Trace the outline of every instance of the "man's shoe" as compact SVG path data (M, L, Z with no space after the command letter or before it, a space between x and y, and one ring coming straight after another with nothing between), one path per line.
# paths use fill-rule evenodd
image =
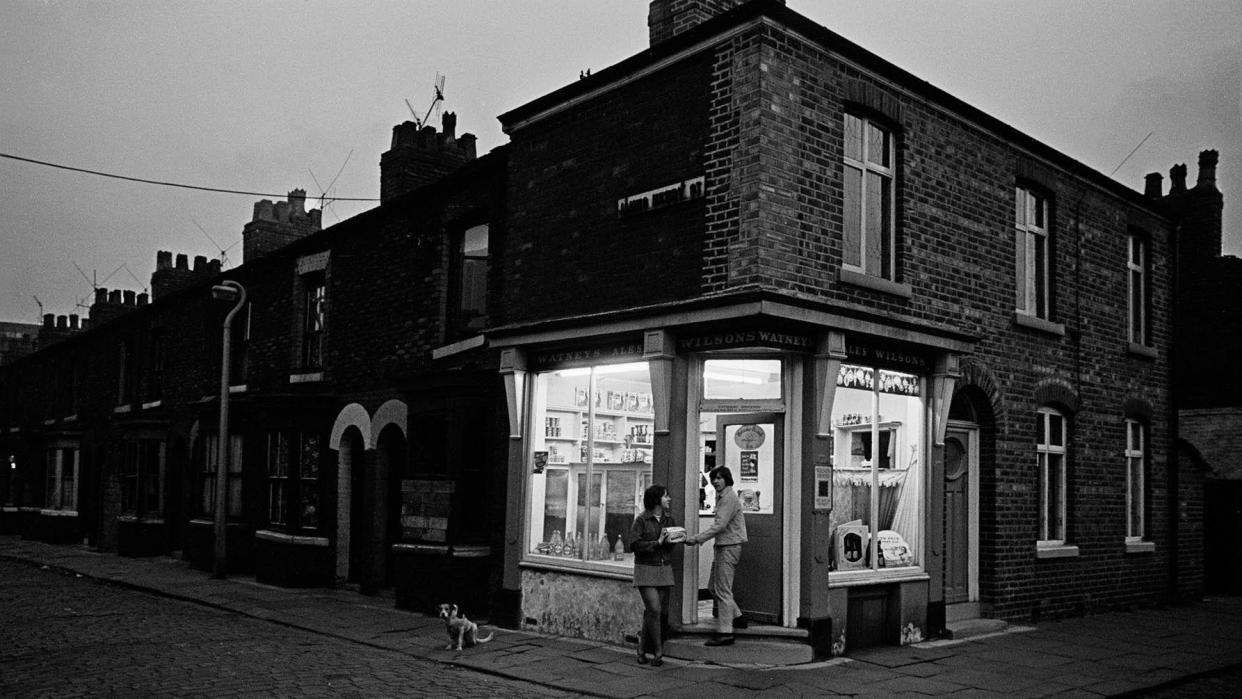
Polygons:
M720 635L706 642L705 646L711 647L728 646L732 645L736 642L732 635Z
M748 619L744 616L738 616L733 620L733 624L734 628L739 629L747 629L749 625Z

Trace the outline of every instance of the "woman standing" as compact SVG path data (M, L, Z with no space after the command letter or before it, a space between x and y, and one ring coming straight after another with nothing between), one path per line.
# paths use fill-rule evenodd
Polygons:
M657 666L663 665L662 655L663 641L668 629L668 607L670 593L674 580L670 555L674 544L669 539L668 528L676 525L669 511L671 503L666 487L656 484L646 488L643 498L644 511L635 518L630 534L630 547L634 555L633 585L638 589L644 605L643 622L637 649L637 662L647 664L646 650L652 653L651 665Z

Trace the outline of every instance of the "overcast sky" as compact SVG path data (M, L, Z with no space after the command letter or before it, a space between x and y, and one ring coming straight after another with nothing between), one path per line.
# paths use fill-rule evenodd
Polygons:
M477 134L480 154L506 142L495 116L576 80L582 69L598 70L647 48L646 0L406 0L399 2L236 2L2 0L0 9L0 153L152 180L283 195L294 188L341 197L377 198L380 154L389 147L392 126L411 117L406 98L422 116L430 105L437 73L446 76L445 108L458 114L458 131ZM1146 172L1167 172L1174 163L1187 163L1193 185L1200 149L1220 150L1219 186L1225 195L1225 253L1242 255L1242 2L1135 0L950 1L788 0L789 6L869 50L1107 175L1147 138L1113 177L1139 190ZM93 285L142 291L148 286L158 249L217 258L225 247L228 268L241 260L240 234L259 197L186 190L107 179L0 158L0 320L38 322L39 312L86 315ZM334 224L376 204L336 201L324 213L324 225Z

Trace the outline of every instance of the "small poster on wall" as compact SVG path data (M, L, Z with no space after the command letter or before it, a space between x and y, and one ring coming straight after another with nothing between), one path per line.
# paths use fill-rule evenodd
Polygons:
M759 457L757 451L740 451L740 477L743 482L757 482L759 474Z
M830 511L833 505L832 500L833 495L832 488L832 469L829 467L817 466L815 469L815 476L816 488L814 498L814 509L817 511Z
M533 451L532 456L533 472L536 474L540 474L544 473L548 461L549 453L548 451Z

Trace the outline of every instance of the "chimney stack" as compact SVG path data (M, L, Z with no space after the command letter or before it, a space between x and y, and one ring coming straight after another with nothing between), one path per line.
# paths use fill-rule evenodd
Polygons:
M150 297L145 293L137 295L136 302L139 306L146 305L149 300L157 300L173 292L205 281L218 275L220 271L220 264L218 260L209 260L200 254L194 257L193 268L190 267L187 254L177 254L175 266L172 262L174 254L170 251L158 251L156 267L150 278Z
M321 226L321 213L319 209L305 210L306 191L302 189L293 189L287 196L287 201L274 203L269 200L261 200L254 205L252 220L243 227L243 260L249 262L268 254L296 240L319 231Z
M1163 195L1163 176L1159 173L1150 173L1145 176L1145 188L1144 193L1146 197L1153 199L1160 199Z
M650 46L666 41L715 17L753 0L652 0L649 5L648 21L649 35ZM784 6L784 0L766 0L771 4Z
M437 180L476 158L476 137L472 134L455 135L457 118L454 112L445 112L442 116L442 130L439 134L433 126L420 127L416 122L408 121L394 127L390 150L381 155L381 201L387 201Z

